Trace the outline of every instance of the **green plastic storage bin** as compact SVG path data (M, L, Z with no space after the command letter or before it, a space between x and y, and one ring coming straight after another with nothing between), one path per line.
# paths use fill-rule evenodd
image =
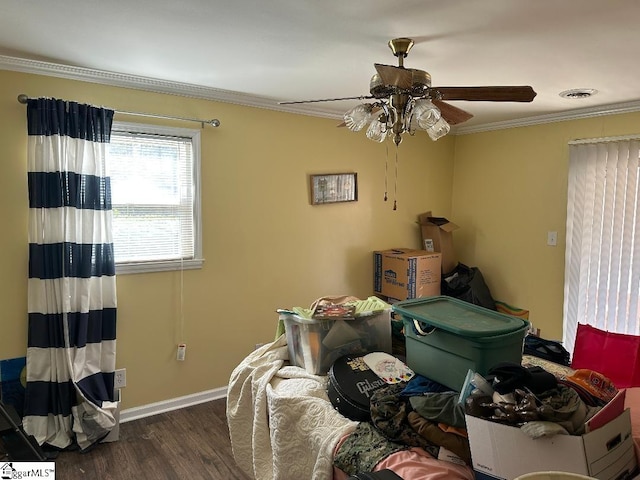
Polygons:
M501 362L521 363L525 335L529 327L529 321L492 311L448 296L435 296L402 301L393 305L393 311L401 316L404 326L406 345L406 363L415 372L460 392L469 369L485 376L491 367Z

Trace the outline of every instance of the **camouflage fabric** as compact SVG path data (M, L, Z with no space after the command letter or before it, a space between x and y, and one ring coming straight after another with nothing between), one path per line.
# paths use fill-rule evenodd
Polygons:
M342 470L349 475L354 475L355 473L372 471L377 463L393 453L410 448L409 446L403 445L390 441L374 428L373 425L367 422L360 422L355 430L342 444L339 448L334 457L334 465Z
M391 441L410 446L420 447L436 458L438 457L439 447L430 442L415 431L409 423L407 414L411 411L411 407L407 398L400 396L400 394L406 386L405 381L382 387L373 392L370 401L371 420L373 424L381 434Z

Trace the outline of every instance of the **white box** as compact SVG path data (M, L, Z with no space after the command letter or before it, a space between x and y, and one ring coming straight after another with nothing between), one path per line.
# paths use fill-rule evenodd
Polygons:
M558 435L533 439L518 428L466 415L466 422L476 480L499 479L510 480L527 473L545 471L558 471L574 473L595 477L601 480L612 480L625 477L624 472L631 473L637 467L631 430L630 412L628 408L613 420L599 428L583 435Z

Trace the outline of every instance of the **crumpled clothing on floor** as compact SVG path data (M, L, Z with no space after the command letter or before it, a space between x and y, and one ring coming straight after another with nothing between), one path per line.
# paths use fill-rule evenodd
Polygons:
M423 417L437 423L443 423L460 428L466 428L464 406L458 403L459 399L459 394L455 392L443 392L441 393L429 393L419 396L414 396L410 398L410 403L413 409Z
M421 395L425 393L435 393L448 392L452 391L450 388L421 375L417 374L409 380L401 395L407 397L417 395Z
M576 390L582 399L586 403L591 406L603 406L613 399L618 392L618 390L610 379L598 372L588 369L578 369L571 375L566 376L562 383Z
M404 444L411 446L420 447L436 458L438 457L439 447L431 443L416 432L411 426L408 421L407 415L410 410L410 406L406 398L401 397L400 394L406 386L406 382L401 382L395 384L387 385L376 390L372 394L370 401L371 422L386 438L392 441Z
M411 448L407 445L403 445L389 440L377 430L369 422L361 422L339 447L334 457L334 465L342 470L349 475L354 475L355 473L373 471L374 467L381 461L393 453Z
M408 413L408 419L409 423L416 432L425 438L430 442L436 445L443 447L452 452L463 460L467 465L471 465L471 457L469 441L465 438L456 433L450 433L443 431L439 425L423 417L417 412L413 411Z
M546 392L537 396L541 404L537 410L541 420L554 422L562 426L571 435L581 435L585 433L585 423L602 408L589 406L583 401L575 390L564 385L559 384L557 388Z
M537 366L525 367L521 365L510 362L500 362L489 369L488 375L493 378L492 385L495 391L501 394L506 394L517 389L524 389L536 393L542 393L556 387L558 382L554 375Z
M521 431L531 438L534 439L547 436L564 435L568 435L567 430L557 423L546 421L532 421L526 423L520 427Z
M575 389L559 383L557 387L536 395L519 390L514 392L499 396L500 398L512 396L517 400L506 402L497 401L485 395L472 395L465 400L465 407L468 414L481 418L518 427L531 438L560 434L581 435L585 433L585 424L603 407L587 405Z

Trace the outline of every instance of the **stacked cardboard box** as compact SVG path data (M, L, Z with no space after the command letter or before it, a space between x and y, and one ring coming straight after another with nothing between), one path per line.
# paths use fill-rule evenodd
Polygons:
M454 270L458 263L453 244L452 232L459 228L457 225L442 217L434 217L430 211L418 215L418 223L420 226L424 251L430 252L440 252L442 255L442 272L446 274Z
M403 248L394 249L374 252L374 293L392 299L401 300L438 295L440 294L441 271L441 253Z

